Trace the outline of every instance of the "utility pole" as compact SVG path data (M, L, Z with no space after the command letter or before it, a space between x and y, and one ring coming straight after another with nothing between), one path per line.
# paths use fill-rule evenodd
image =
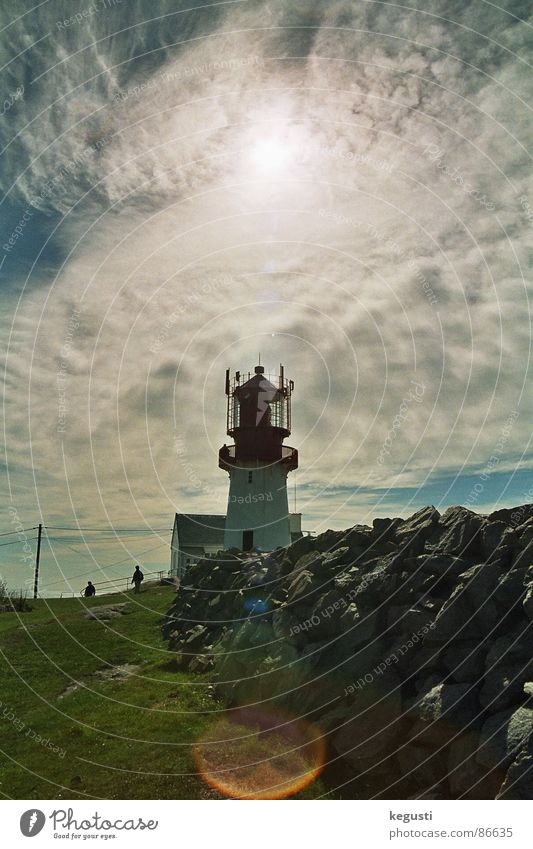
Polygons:
M38 596L39 568L40 558L41 543L42 531L42 524L40 523L38 527L38 532L36 557L35 564L34 587L34 592L33 596L36 600Z

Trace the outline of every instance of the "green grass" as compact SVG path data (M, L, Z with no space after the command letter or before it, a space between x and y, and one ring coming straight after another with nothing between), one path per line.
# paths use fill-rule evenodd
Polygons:
M176 671L161 632L161 617L170 608L175 590L171 587L148 586L141 595L119 594L91 599L54 599L34 601L31 613L0 613L0 792L4 797L19 799L135 798L188 799L217 798L217 792L208 787L197 774L191 748L212 727L226 707L213 697L209 677ZM127 601L130 613L108 621L89 620L84 617L88 608ZM139 668L125 679L102 680L101 672L123 664L132 664ZM325 792L320 780L299 793L297 798L312 798Z

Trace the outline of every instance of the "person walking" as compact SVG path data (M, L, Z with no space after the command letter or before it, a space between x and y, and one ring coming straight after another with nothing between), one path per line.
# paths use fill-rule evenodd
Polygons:
M136 565L135 568L131 583L133 583L135 588L135 593L140 593L141 584L144 579L144 576L141 570L139 565Z
M94 586L90 580L89 580L86 587L84 591L84 596L87 597L91 597L95 595L96 591Z

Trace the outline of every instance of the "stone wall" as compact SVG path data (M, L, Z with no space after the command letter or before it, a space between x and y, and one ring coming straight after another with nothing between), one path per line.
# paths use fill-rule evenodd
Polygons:
M533 581L533 504L480 516L460 506L441 513L428 506L407 519L375 519L373 527L359 526L302 539L269 555L222 552L191 567L163 626L180 668L213 674L218 693L231 705L263 704L278 707L321 727L328 742L327 780L339 793L357 798L531 798L533 774L533 663L532 659Z

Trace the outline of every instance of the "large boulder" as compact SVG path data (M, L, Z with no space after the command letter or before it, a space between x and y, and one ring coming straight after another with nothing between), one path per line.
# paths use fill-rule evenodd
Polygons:
M515 758L521 749L525 749L533 730L533 708L523 706L514 711L506 710L495 714L488 718L481 729L480 742L476 758L478 764L486 769L502 768L508 766Z
M481 529L481 545L482 553L485 559L491 558L498 549L506 545L506 536L509 532L507 523L497 520L490 522L484 522Z
M440 514L434 507L430 506L417 511L397 528L394 537L396 543L403 549L407 551L413 556L420 554L424 551L426 542L432 537L439 522Z
M521 547L525 548L529 546L533 543L533 516L523 524L516 528L516 534L519 540Z
M487 641L469 640L467 641L457 641L442 653L442 664L451 680L458 683L464 683L468 682L481 684L485 673L485 659L488 649Z
M372 541L395 541L395 534L405 523L404 519L398 518L393 519L389 518L375 518L373 521L372 536Z
M492 713L496 713L512 705L516 705L525 700L524 685L529 678L527 667L517 663L508 665L494 667L486 672L483 685L480 692L480 703L481 707Z
M376 633L380 633L380 620L381 618L377 612L363 612L357 606L357 604L352 602L344 612L339 623L340 627L340 631L354 649L371 639Z
M530 754L522 753L517 759L509 768L504 781L498 793L496 798L501 799L514 799L531 800L533 797L533 756Z
M311 536L307 535L301 537L289 546L286 550L286 555L290 563L294 564L304 555L316 550L314 540Z
M410 733L410 739L415 740L420 744L441 746L445 744L457 734L466 731L478 714L479 708L475 690L467 684L452 684L439 683L426 692L419 695L411 706L409 712L415 720Z
M517 555L512 564L517 568L523 568L528 569L533 566L533 542L529 542L526 546L523 547Z
M502 569L501 574L494 590L494 600L503 607L508 614L513 610L515 619L523 614L521 607L526 591L525 582L527 579L527 567L513 566L507 569Z
M491 513L487 518L487 522L500 521L504 521L510 528L515 528L521 525L533 516L533 504L526 504L511 508L501 508Z
M492 563L475 565L459 576L459 582L448 600L443 606L435 620L435 627L428 638L434 641L447 641L453 639L467 640L485 635L497 625L501 618L500 612L490 597L499 578L499 572Z
M355 525L348 530L342 540L342 544L348 546L351 552L357 555L363 555L371 544L372 540L372 530L367 526L359 525Z
M481 531L483 524L483 518L477 514L463 507L457 506L447 509L440 519L438 537L433 537L432 543L438 541L438 547L440 552L461 557L482 555Z
M313 593L321 587L321 581L308 569L304 569L296 573L288 587L287 600L288 604L293 605L297 603L301 604L304 600L307 605L312 605L313 601Z

